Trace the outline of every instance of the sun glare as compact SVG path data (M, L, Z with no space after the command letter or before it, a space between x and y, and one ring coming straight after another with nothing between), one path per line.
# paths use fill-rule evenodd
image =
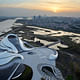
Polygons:
M52 6L51 11L55 13L59 12L59 7L53 7Z
M55 7L54 10L55 14L57 11L57 9Z

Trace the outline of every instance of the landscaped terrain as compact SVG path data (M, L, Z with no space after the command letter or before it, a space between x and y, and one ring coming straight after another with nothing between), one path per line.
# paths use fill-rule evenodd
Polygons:
M45 27L44 28L39 26L40 27L36 26L31 26L27 24L26 25L23 19L23 23L21 22L22 25L19 28L19 24L17 27L16 25L17 23L14 24L9 32L6 33L6 35L9 33L14 33L18 35L21 39L26 41L33 45L33 46L37 47L49 44L54 42L58 40L59 40L62 42L55 45L50 47L50 48L55 49L58 51L59 55L59 56L56 61L56 65L61 71L65 80L80 80L80 75L79 77L80 73L80 34L78 32L74 33L74 30L72 33L71 31L69 32L65 30L66 31L50 29Z

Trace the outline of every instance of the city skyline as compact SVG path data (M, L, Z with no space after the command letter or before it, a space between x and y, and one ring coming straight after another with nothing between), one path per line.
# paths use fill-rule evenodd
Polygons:
M7 8L11 9L9 8L14 9L12 8L19 9L23 9L28 10L26 9L35 10L43 11L47 12L45 11L52 13L48 15L55 16L60 16L58 15L63 16L71 16L71 13L73 17L74 16L75 18L75 16L79 17L80 15L80 1L78 0L54 0L56 1L48 0L33 0L35 1L31 0L26 1L28 0L5 0L7 1L3 0L0 0L0 13L2 10L1 9L2 7L4 13L4 8L9 9ZM14 12L15 14L16 9ZM39 14L38 12L37 14ZM1 17L1 13L0 15ZM7 14L7 11L6 12Z

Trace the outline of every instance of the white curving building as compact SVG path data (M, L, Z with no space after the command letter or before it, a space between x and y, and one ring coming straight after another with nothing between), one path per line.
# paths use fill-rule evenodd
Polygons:
M3 69L3 70L11 65L13 65L13 63L17 63L18 64L13 71L9 77L8 75L8 80L10 80L10 77L11 79L13 75L14 77L14 74L18 68L18 65L19 67L21 63L24 64L28 65L32 68L33 72L32 80L41 80L42 77L46 79L45 80L49 79L50 80L55 80L59 79L60 80L64 80L60 71L57 67L56 69L56 65L55 63L56 59L58 56L58 52L56 50L48 48L44 46L45 47L40 47L26 48L24 45L23 41L19 39L17 35L13 34L10 34L6 36L0 43L0 70ZM24 44L28 44L27 42ZM20 75L19 73L17 76ZM15 79L15 78L16 77L12 78ZM21 73L23 70L20 72Z

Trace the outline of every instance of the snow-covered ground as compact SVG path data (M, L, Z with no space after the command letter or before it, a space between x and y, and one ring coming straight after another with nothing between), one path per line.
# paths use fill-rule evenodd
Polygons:
M13 25L13 23L17 20L15 19L8 19L10 20L6 20L2 22L0 22L0 32L6 32L10 30L10 29Z
M71 40L77 42L75 43L80 43L80 39L80 34L70 32L62 31L58 31L49 29L43 28L32 26L26 26L29 27L33 28L38 29L33 31L35 33L33 34L44 35L49 35L54 37L55 36L62 36L66 35L73 36L71 35L79 36L79 37L69 37L73 39ZM65 45L64 45L60 43L59 43L55 45L50 48L53 48L57 50L59 50L58 45L60 47L67 48L69 46ZM40 42L45 44L43 45L46 45L51 43L53 43L45 40L43 40L36 38L35 37L35 41L40 41Z
M58 36L69 35L73 35L80 36L80 34L69 32L63 31L57 30L59 31L49 29L43 28L32 26L28 26L26 27L31 27L39 30L34 31L34 34L47 35L54 36Z
M73 36L71 35L79 36L79 37L70 37L72 40L73 41L77 43L80 43L80 39L80 34L72 33L72 32L58 31L44 28L41 28L33 26L28 26L26 27L31 27L37 29L36 31L34 30L33 29L34 34L43 35L49 35L54 37L55 36L59 36L68 35ZM14 19L9 19L2 22L0 22L0 35L4 33L2 32L6 32L10 31L12 26L13 26L17 27L23 25L20 23L16 23L15 24L16 20L21 19L23 18L16 18ZM64 47L65 48L69 47L67 45L59 44L56 45L52 47L55 47L55 49L60 49L56 46ZM50 42L36 38L34 38L38 41L39 39L40 42L45 44L46 45L50 43L52 42ZM24 33L22 31L19 32Z
M68 46L66 45L64 45L60 43L59 43L55 45L50 47L51 48L55 48L53 49L59 50L58 45L59 47L68 48ZM39 41L45 45L47 45L52 43L54 42L48 42L50 41L43 40L36 38L35 37L35 42L38 41Z
M77 43L80 43L80 37L70 37L72 40L73 41Z
M9 19L2 22L0 22L0 34L1 36L2 32L6 32L10 31L12 26L17 25L15 26L19 25L18 26L22 24L16 23L15 25L16 20L20 19L22 18L16 18L14 19Z

